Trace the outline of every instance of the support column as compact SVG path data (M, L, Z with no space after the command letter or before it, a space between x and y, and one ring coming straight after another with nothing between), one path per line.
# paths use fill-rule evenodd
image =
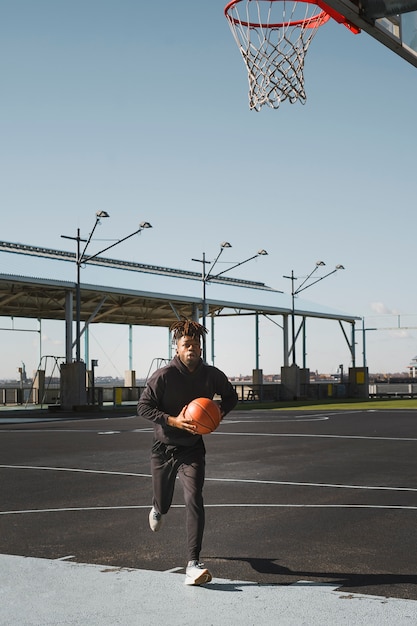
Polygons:
M124 374L124 383L125 387L127 387L132 388L136 386L136 371L134 370L126 370Z
M86 375L86 366L84 362L80 361L61 365L61 407L65 410L72 410L78 406L83 406L87 404Z
M354 398L369 398L369 382L368 367L350 367L349 370L349 397Z
M289 365L289 351L288 330L288 322L289 318L288 315L283 315L283 361L284 367L290 366Z
M136 371L132 370L127 370L124 374L124 384L127 389L128 387L128 400L131 401L135 399L133 396L135 391L136 385Z
M259 316L258 312L256 312L255 317L255 365L256 371L259 371Z
M294 364L290 366L283 366L281 369L281 399L286 400L297 400L300 396L300 369L298 365Z
M30 400L35 404L43 404L45 392L45 370L37 370L35 373L33 383L33 396Z
M128 363L129 371L131 371L133 367L133 329L132 324L129 324L129 336L128 340L129 344L128 353ZM129 386L131 385L127 385L125 386Z
M71 291L67 291L65 295L65 349L66 363L72 363L73 339L73 294Z
M213 367L215 364L215 331L214 316L211 316L211 360Z

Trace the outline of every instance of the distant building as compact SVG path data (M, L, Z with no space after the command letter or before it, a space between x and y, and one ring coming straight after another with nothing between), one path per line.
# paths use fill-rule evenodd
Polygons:
M417 367L417 356L415 356L411 361L409 366L408 367L410 374L411 377L414 378L416 377Z

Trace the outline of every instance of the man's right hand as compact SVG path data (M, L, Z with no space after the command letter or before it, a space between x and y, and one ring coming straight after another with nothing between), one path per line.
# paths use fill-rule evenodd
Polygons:
M186 417L185 413L187 406L185 405L178 416L174 417L175 416L170 416L167 421L169 426L181 429L191 433L192 434L196 434L196 426L191 418Z

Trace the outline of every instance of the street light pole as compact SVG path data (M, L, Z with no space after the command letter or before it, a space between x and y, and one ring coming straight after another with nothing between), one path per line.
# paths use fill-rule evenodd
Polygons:
M295 293L294 289L295 281L294 271L292 269L291 274L291 291L292 303L291 314L292 336L292 364L294 365L296 364L295 351Z
M212 279L215 279L219 277L225 273L230 271L243 264L256 258L259 256L269 255L268 254L267 250L261 249L254 255L245 260L238 263L229 268L226 269L219 273L215 276L211 276ZM227 247L231 247L230 245L228 246L224 246Z
M365 325L365 318L362 318L362 335L363 355L363 366L365 369L367 365L366 348L366 332L369 331L375 331L379 329L375 328L366 328Z
M61 235L62 238L76 240L76 330L76 337L75 341L76 353L76 363L81 361L80 349L81 331L81 267L97 257L103 253L139 233L143 230L153 226L148 222L141 222L138 229L101 250L93 255L86 256L86 252L101 218L107 218L111 216L105 211L97 211L96 216L95 223L88 239L82 239L80 235L80 230L78 227L76 236ZM81 242L86 244L81 252Z
M81 290L80 286L81 272L81 263L80 244L81 240L80 235L80 230L78 227L76 240L77 244L76 259L76 362L80 361L80 332L81 304Z
M202 298L202 325L206 328L206 315L207 317L206 308L207 308L206 301L206 285L211 276L210 272L212 271L225 248L231 248L232 246L229 242L225 241L220 244L220 249L218 254L213 263L211 261L207 261L205 251L202 255L202 259L192 259L193 261L202 263L202 291L203 289ZM206 343L205 336L203 336L203 359L206 360ZM206 273L206 266L211 264L211 269Z
M202 321L204 328L206 321L206 279L207 281L206 272L206 265L212 263L206 260L206 255L204 251L202 254L202 259L191 259L194 261L202 263L202 279L201 277L202 283ZM203 347L204 349L204 344Z
M202 279L203 289L202 310L202 316L203 326L206 327L206 284L207 280L206 269L205 270L207 261L206 262L205 253L203 253L203 270Z
M214 262L207 261L205 253L202 254L202 259L192 259L193 261L202 263L202 283L203 287L202 300L202 322L204 327L206 327L207 308L206 297L206 286L208 282L216 279L235 268L256 258L259 256L263 256L268 254L265 249L260 250L254 255L222 271L215 275L213 275L213 270L225 248L231 248L232 246L229 242L225 241L220 244L220 249L218 254L214 261ZM206 360L206 344L205 337L203 337L203 359ZM206 271L206 265L212 265L207 273Z
M314 268L302 282L296 290L295 287L295 282L299 278L294 276L294 271L292 270L290 276L283 276L283 277L291 280L291 318L292 340L292 345L291 349L292 355L292 365L296 365L296 354L295 345L296 341L295 324L295 298L298 294L338 271L344 269L344 266L340 264L336 265L334 269L323 276L314 280L309 283L309 281L318 268L327 265L322 261L317 261Z

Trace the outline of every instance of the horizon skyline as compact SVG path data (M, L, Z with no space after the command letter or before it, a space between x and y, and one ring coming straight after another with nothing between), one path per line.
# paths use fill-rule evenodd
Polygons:
M381 376L381 378L385 378L398 376L400 378L411 378L417 381L417 377L410 376L407 371L397 372L368 372L369 378ZM336 379L340 376L340 373L321 372L309 373L311 375L325 378L325 381L331 379L337 381ZM233 382L245 382L253 379L251 374L247 374L245 375L227 375L228 379ZM98 376L94 379L96 383L103 383L105 378L110 382L113 381L124 381L124 378L120 378L107 376ZM0 378L0 383L16 383L20 384L20 380L17 378ZM265 378L280 376L280 373L265 373L264 371L263 376ZM24 384L30 384L33 378L28 377ZM146 381L146 378L140 377L142 378L136 377L136 381ZM59 376L54 376L50 378L59 380ZM344 369L344 376L347 376L347 372Z
M416 367L417 355L410 360L410 363L405 370L384 372L372 371L368 370L369 376L380 376L384 377L395 376L401 376L408 374L410 378L414 378L409 371L408 373L406 369L411 369L412 366ZM325 376L332 378L340 376L341 372L340 370L335 372L315 371L310 371L310 376L327 377ZM120 381L124 380L124 376L95 375L95 381L102 381L107 378L110 381ZM253 374L249 373L245 374L226 374L230 380L242 380L251 379ZM24 366L26 373L26 380L22 381L25 383L33 380L36 374L34 370L30 376L26 369L26 365L22 360L21 365ZM1 377L0 382L15 382L20 383L20 377ZM262 370L264 379L272 377L281 376L281 372L266 372ZM146 380L146 377L136 375L136 381L142 381ZM60 379L59 375L45 374L54 379ZM346 375L348 370L343 369L344 376ZM170 359L166 359L167 363ZM19 367L15 369L18 371Z

